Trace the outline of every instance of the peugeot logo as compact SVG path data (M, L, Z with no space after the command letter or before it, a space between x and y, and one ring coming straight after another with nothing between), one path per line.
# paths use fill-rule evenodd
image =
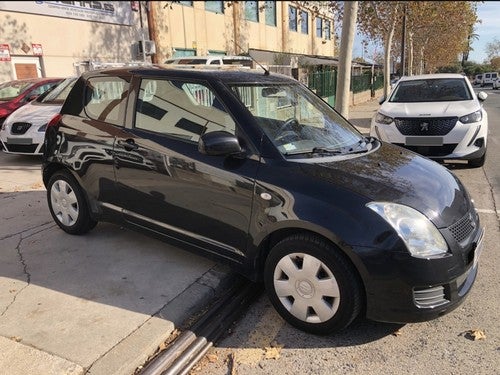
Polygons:
M421 122L420 129L422 131L428 131L429 129L429 123L425 122L423 122L422 124Z

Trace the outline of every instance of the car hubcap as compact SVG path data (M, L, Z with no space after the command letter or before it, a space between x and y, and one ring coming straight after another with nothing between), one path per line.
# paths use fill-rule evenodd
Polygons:
M74 225L78 218L79 211L77 198L73 189L65 180L58 180L52 185L51 192L51 202L52 208L56 217L63 225L68 226Z
M282 258L277 264L274 273L274 287L277 295L284 307L296 318L309 323L322 323L332 318L338 310L340 299L340 293L338 284L332 272L325 264L315 257L304 253L292 253Z

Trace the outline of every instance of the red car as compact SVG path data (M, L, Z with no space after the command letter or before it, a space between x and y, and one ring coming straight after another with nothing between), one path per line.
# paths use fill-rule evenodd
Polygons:
M15 110L29 102L55 85L60 83L65 78L35 78L31 79L15 80L0 84L0 127L6 118Z

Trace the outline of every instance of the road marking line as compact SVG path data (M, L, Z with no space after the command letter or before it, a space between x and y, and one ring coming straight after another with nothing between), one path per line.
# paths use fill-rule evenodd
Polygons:
M500 215L500 210L494 211L496 210L486 209L476 209L476 211L480 213L491 214L496 214Z

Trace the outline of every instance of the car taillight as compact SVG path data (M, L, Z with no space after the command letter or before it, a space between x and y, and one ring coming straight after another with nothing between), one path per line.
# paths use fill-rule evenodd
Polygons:
M47 125L47 129L51 128L52 127L57 126L59 122L62 117L63 116L59 113L55 115L54 115L50 121L49 121Z

